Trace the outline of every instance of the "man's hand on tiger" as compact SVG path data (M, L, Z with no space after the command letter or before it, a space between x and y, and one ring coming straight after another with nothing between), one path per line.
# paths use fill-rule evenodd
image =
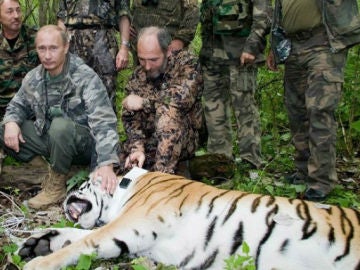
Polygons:
M138 167L142 168L143 165L145 160L145 156L144 152L140 151L138 151L131 153L126 159L125 164L125 168L129 168Z
M96 169L93 174L94 178L95 179L100 178L101 180L101 188L110 194L112 194L115 192L118 182L117 176L114 172L112 164L104 166L102 166Z

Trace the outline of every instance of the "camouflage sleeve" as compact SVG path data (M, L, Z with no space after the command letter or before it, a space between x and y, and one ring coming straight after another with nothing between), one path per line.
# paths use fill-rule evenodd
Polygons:
M197 99L199 86L198 85L198 81L197 79L201 72L198 60L198 58L185 51L177 55L178 61L177 66L172 70L174 71L172 79L166 86L168 91L163 91L164 95L161 97L161 101L164 105L173 107L179 110L184 113L188 112L192 107Z
M30 118L31 112L29 109L31 106L28 102L26 98L25 91L25 87L26 89L28 85L24 79L22 86L9 103L6 109L6 112L3 119L2 124L5 124L9 122L16 122L20 127L25 120Z
M175 39L179 39L183 41L185 45L185 46L189 45L192 40L193 40L199 20L199 13L198 0L183 0L183 19L180 24L179 29L175 32L174 37Z
M121 16L126 16L130 17L130 1L128 0L115 0L115 7L116 15L118 19L119 22Z
M65 21L66 16L67 18L66 4L66 0L60 0L59 3L59 8L57 14L57 18L63 21Z
M258 55L262 54L265 48L266 44L266 35L269 33L271 24L271 16L272 11L271 0L253 0L253 20L250 34L247 39L246 43L244 47L244 52L250 53L254 55Z
M83 96L88 116L88 124L95 141L96 145L95 147L97 155L97 166L102 166L110 164L118 164L119 160L117 154L117 149L119 141L117 130L117 119L113 110L104 85L99 77L95 75L93 71L86 70L81 74L86 74L84 80L84 89Z
M198 83L202 83L200 66L196 57L181 52L178 56L177 63L173 70L172 81L169 81L167 91L164 91L165 94L160 98L159 105L156 106L156 132L158 140L156 155L155 169L161 171L169 173L173 173L177 163L180 157L183 146L182 138L186 134L187 130L191 128L187 120L187 116L197 101L201 87Z
M127 136L128 144L129 149L126 149L126 152L132 153L138 151L146 152L145 151L145 146L144 148L145 138L145 134L141 124L146 116L142 113L140 112L135 113L124 110L123 109L122 116L122 123L125 130Z
M125 151L131 152L140 151L145 152L144 144L145 140L145 136L144 131L142 127L142 124L144 116L143 114L138 112L136 113L128 111L123 108L122 113L122 123L124 128L127 135L127 139L129 143L129 148ZM140 88L138 83L139 79L137 78L137 74L138 68L133 73L127 84L125 88L126 95L133 94L138 94L139 88Z
M182 112L174 107L160 106L157 111L158 119L156 123L156 131L158 142L156 150L156 162L153 169L160 171L168 173L174 173L174 170L181 155L181 152L183 148L183 137L187 131L183 129L189 129L184 116Z

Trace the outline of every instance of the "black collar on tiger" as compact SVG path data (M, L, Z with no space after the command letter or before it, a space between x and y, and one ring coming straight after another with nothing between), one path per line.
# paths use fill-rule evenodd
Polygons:
M123 189L127 189L128 188L130 184L134 183L135 180L142 175L148 172L147 170L137 167L133 167L121 180L119 184L119 187Z

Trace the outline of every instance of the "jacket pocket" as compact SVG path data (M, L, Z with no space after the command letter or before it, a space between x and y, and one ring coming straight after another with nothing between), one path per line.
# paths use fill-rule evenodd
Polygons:
M336 0L332 1L324 1L324 13L326 20L326 22L330 27L335 34L346 36L352 35L355 33L360 33L360 18L358 6L356 0Z

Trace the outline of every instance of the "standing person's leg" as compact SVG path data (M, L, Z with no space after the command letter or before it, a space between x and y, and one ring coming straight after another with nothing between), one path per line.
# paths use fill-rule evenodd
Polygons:
M237 126L237 141L239 149L239 154L241 159L249 162L258 169L261 165L261 139L260 118L255 98L255 95L257 84L256 80L257 76L257 69L254 67L241 67L238 65L230 65L230 89L232 100L232 104Z
M333 188L338 179L336 171L336 137L337 125L335 115L335 111L341 98L342 86L344 79L344 69L346 61L347 51L343 51L336 53L331 53L328 49L314 53L310 53L306 60L308 67L308 89L306 92L306 104L309 121L309 139L310 155L308 163L309 188L305 193L305 198L312 200L324 200L326 196Z
M233 150L231 120L231 100L229 90L229 71L228 66L209 62L203 64L204 89L203 96L205 108L204 109L207 129L208 131L208 136L207 151L211 154L223 154L231 159L233 158L232 154Z
M310 155L309 142L309 121L305 101L305 93L308 86L307 83L307 75L306 68L298 63L299 59L292 54L287 60L285 64L284 85L284 102L287 110L289 121L290 130L292 135L292 140L295 150L294 160L297 171L290 180L294 184L307 181L308 171L308 160Z

